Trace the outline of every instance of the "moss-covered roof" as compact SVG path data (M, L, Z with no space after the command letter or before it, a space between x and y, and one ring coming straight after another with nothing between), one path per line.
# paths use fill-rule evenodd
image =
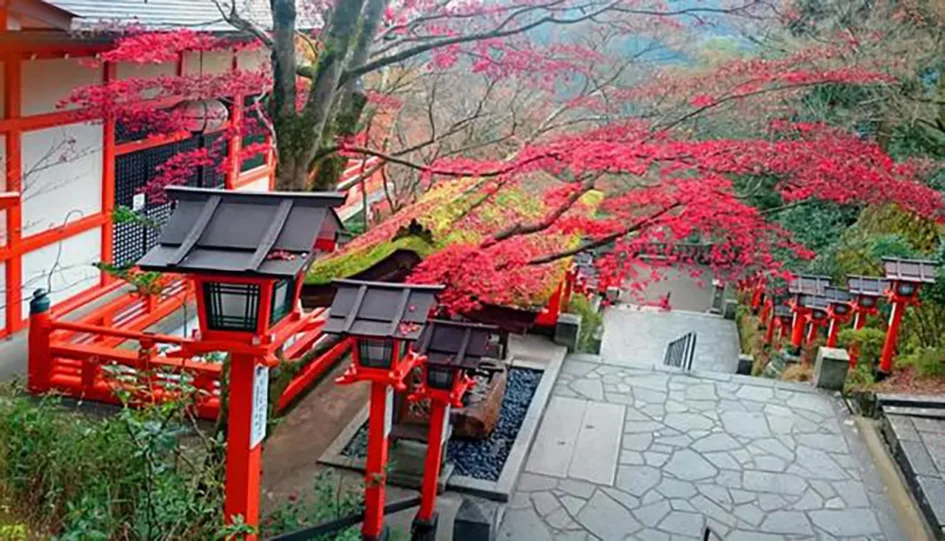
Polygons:
M349 277L364 271L383 260L398 250L409 250L424 258L454 243L478 243L491 234L515 222L540 218L547 212L547 206L540 195L533 195L515 187L504 187L491 197L483 199L488 187L483 180L466 178L439 183L415 203L403 209L348 244L341 252L316 261L308 273L306 283L323 284L335 279ZM570 259L563 259L543 267L540 291L531 291L519 296L513 303L516 307L531 308L544 305L553 293L570 264ZM543 234L540 243L544 245L552 244L559 249L566 249L580 241L580 233L567 233ZM582 199L583 207L593 209L600 203L601 194L592 191ZM420 234L406 231L412 222L426 230Z

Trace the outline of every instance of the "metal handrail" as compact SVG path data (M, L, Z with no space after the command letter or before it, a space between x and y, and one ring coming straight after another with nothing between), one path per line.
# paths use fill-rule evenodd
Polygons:
M694 358L697 336L695 332L690 332L678 339L670 342L667 346L663 364L667 366L671 366L683 369L687 371L691 370Z
M364 512L346 516L325 523L288 533L268 538L266 541L300 541L309 540L327 534L339 532L363 522L364 518ZM391 514L415 507L419 506L421 502L421 497L417 496L412 498L388 504L384 507L384 515Z

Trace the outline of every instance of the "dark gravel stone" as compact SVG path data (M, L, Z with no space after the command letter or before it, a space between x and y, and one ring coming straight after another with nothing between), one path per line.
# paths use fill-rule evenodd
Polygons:
M508 384L502 405L499 420L489 438L481 440L467 440L451 439L447 449L447 460L454 465L456 474L491 481L497 481L516 438L529 406L542 376L542 372L523 368L512 368L509 372ZM367 442L367 427L365 423L356 433L341 452L344 456L362 458L366 456Z
M518 433L536 389L541 379L542 372L521 368L511 368L509 374L509 381L502 405L499 420L495 428L488 438L481 440L463 440L453 439L449 442L446 459L454 465L456 474L492 481L497 481Z

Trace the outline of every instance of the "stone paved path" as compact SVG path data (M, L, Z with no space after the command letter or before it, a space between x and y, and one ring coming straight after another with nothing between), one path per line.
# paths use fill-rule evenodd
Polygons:
M668 343L690 332L697 332L697 339L693 368L724 373L734 373L737 366L738 348L737 330L733 322L714 315L675 310L667 312L660 312L650 308L642 309L632 306L621 305L615 308L608 308L605 313L604 324L607 330L604 334L600 354L608 363L617 365L649 367L662 364Z
M808 385L717 374L691 375L599 363L598 357L572 356L565 363L523 474L509 504L499 535L501 540L657 540L697 539L707 524L726 541L793 539L903 539L869 456L840 405L833 398L813 391Z

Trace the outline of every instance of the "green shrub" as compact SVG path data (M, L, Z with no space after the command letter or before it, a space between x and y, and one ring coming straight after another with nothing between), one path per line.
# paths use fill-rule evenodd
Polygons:
M595 353L593 345L596 338L603 324L603 314L594 310L590 300L585 296L576 294L571 297L567 310L570 313L581 315L581 327L578 339L578 352Z
M848 348L855 345L858 349L858 365L866 364L867 366L871 367L878 363L885 339L885 331L870 327L866 327L860 330L846 329L842 330L838 335L838 342L840 346Z
M65 409L55 397L36 401L8 385L0 395L0 504L38 536L55 533L60 539L167 538L213 538L223 535L223 479L222 442L201 432L182 401L133 409L127 406L114 415L98 418Z
M914 367L916 374L919 378L932 378L945 376L945 348L923 347L918 347L912 354L899 356L896 360L896 364L903 367L910 366Z
M871 363L862 362L858 362L857 366L852 370L848 371L848 374L844 384L844 394L848 394L853 391L865 391L870 389L875 383L875 377Z
M362 510L361 501L363 494L362 487L345 487L341 477L331 470L325 470L315 477L310 494L294 497L266 517L261 523L261 533L265 536L277 535L302 529L357 513ZM354 526L342 532L316 538L318 540L355 541L361 538L359 526Z
M750 308L743 305L739 305L736 310L736 321L740 344L741 353L754 354L754 346L758 332L757 319L751 312Z

